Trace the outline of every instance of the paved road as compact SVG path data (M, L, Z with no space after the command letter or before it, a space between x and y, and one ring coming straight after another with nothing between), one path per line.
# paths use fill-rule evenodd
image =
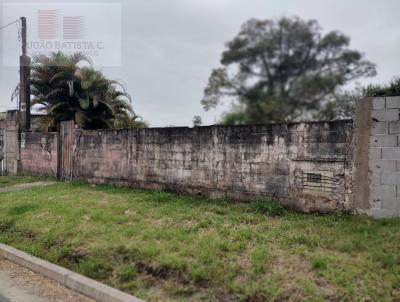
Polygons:
M48 279L38 274L34 273L11 262L0 258L0 302L95 302L62 286L56 282Z

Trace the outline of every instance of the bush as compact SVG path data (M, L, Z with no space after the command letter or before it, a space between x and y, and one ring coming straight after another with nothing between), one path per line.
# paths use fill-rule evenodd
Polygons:
M362 92L363 96L368 97L382 97L399 96L400 94L400 78L396 78L393 80L388 84L386 85L370 85L362 89Z
M265 214L269 216L280 216L284 214L285 213L285 209L283 205L279 202L274 200L269 200L267 201L253 201L251 204L251 208L255 213L260 214Z

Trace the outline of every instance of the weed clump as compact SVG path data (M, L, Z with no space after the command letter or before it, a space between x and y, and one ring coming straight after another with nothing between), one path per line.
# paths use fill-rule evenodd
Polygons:
M123 282L127 282L135 280L137 276L137 268L133 265L123 265L118 273L118 275L119 279Z
M273 200L269 200L265 201L255 201L251 202L250 206L253 212L254 212L258 214L264 214L270 216L282 216L285 212L285 208L280 202Z
M328 258L323 256L324 255L320 255L313 257L312 262L312 267L316 270L322 271L327 269L329 263L329 259Z

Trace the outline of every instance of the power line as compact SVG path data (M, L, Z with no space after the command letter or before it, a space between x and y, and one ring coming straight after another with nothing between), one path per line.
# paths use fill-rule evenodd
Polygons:
M1 30L7 27L20 21L20 19L18 19L5 25L0 27L0 31Z

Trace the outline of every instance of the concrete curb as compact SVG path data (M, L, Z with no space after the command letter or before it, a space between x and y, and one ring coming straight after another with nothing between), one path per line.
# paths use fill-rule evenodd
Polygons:
M93 280L51 263L25 253L9 246L0 243L0 256L32 271L40 274L50 279L55 281L68 288L95 300L99 302L144 302L142 300L118 290Z

